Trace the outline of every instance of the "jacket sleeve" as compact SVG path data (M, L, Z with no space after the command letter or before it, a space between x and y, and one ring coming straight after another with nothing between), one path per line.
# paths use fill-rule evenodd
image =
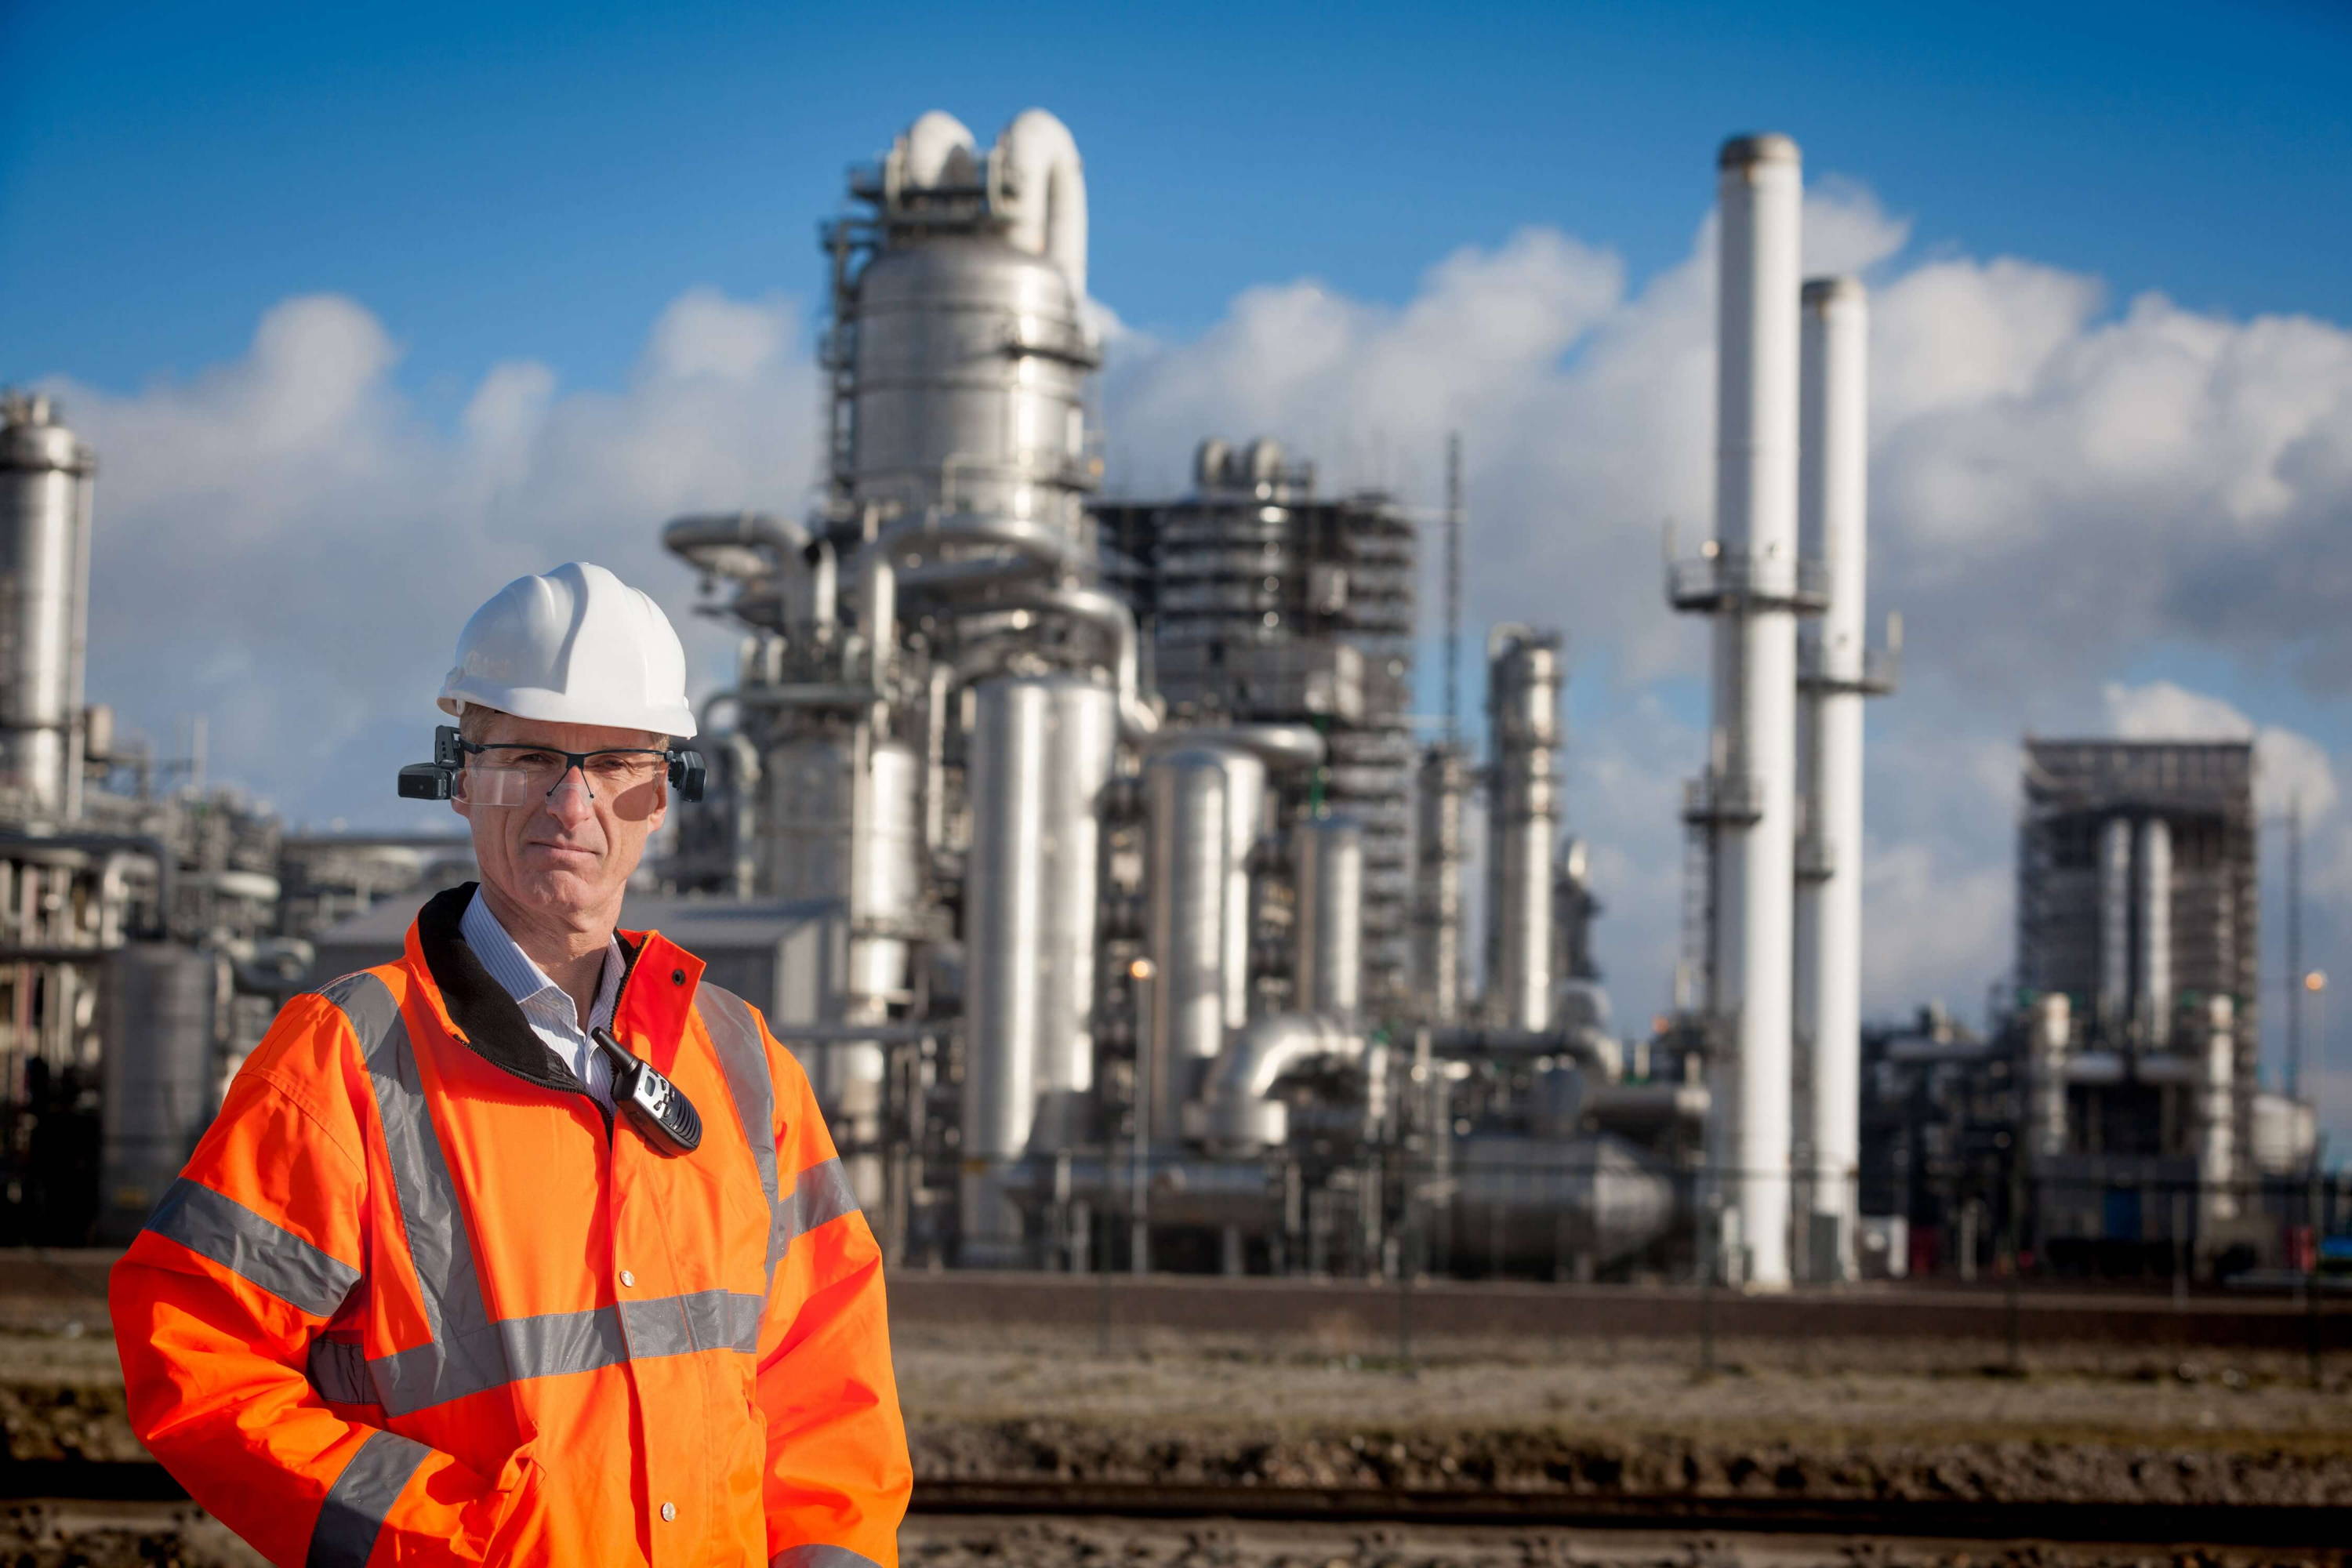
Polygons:
M764 1491L771 1568L896 1568L898 1530L907 1508L913 1478L892 1369L879 1247L857 1203L805 1077L797 1063L761 1027L777 1092L780 1261L770 1290L760 1337L757 1395L768 1429Z
M361 1289L364 1279L367 1170L349 1073L358 1072L350 1024L332 1003L313 994L290 1001L233 1084L219 1115L110 1277L110 1302L133 1431L193 1498L281 1568L362 1568L372 1559L425 1564L471 1564L499 1560L502 1534L534 1511L539 1476L525 1459L494 1480L413 1439L340 1416L321 1398L305 1372L310 1344Z

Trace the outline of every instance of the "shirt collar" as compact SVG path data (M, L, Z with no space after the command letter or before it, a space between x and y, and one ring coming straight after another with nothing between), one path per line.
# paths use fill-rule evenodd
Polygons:
M460 934L491 976L520 1005L528 1005L551 991L564 998L566 1021L577 1018L566 996L511 937L489 908L478 887L461 919ZM617 940L610 937L590 1016L592 1026L611 1024L626 963Z

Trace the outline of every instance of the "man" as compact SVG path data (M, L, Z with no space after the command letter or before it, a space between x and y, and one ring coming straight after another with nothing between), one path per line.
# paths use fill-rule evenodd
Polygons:
M694 733L679 641L657 605L601 567L574 563L510 584L467 626L439 704L459 721L424 773L468 820L483 879L426 902L398 960L291 1000L233 1083L218 1119L111 1277L111 1306L134 1430L195 1499L284 1568L360 1568L371 1563L834 1568L891 1563L911 1477L888 1355L878 1249L847 1188L803 1073L744 1001L700 982L701 963L655 933L615 930L627 881L694 761L670 745Z

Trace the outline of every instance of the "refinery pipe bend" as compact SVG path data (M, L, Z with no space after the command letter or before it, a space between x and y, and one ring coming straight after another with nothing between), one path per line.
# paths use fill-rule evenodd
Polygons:
M809 535L796 523L772 514L740 512L729 514L694 514L678 517L663 528L663 546L698 570L714 576L748 583L796 566L809 542Z
M1065 615L1108 633L1115 641L1115 674L1120 727L1128 739L1139 741L1158 731L1160 717L1140 694L1138 637L1132 612L1124 603L1100 588L1065 584L1014 589L990 601L992 607Z
M1277 1082L1312 1060L1351 1064L1361 1060L1365 1042L1340 1019L1319 1015L1286 1014L1258 1019L1231 1036L1210 1071L1206 1093L1207 1131L1210 1142L1221 1152L1245 1156L1280 1143L1287 1132L1286 1107L1269 1097Z
M879 542L898 568L898 580L902 590L945 597L981 593L1013 582L1057 576L1078 566L1078 548L1066 531L1053 524L992 515L959 513L943 516L929 515L884 531ZM971 548L1000 552L991 556L938 559L937 551Z
M1320 765L1327 756L1324 740L1312 727L1303 724L1269 723L1163 730L1156 736L1158 744L1168 747L1227 748L1247 752L1275 769L1309 768Z

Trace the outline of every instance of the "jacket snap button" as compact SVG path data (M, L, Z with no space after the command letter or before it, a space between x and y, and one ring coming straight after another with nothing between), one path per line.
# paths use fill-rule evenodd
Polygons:
M665 1502L661 1507L661 1516L665 1522L675 1521L677 1510L674 1502Z
M682 969L673 970L672 979L674 984L683 985L686 978Z
M634 1276L631 1271L624 1269L620 1272L618 1277L620 1284L625 1288L634 1288L635 1282Z

